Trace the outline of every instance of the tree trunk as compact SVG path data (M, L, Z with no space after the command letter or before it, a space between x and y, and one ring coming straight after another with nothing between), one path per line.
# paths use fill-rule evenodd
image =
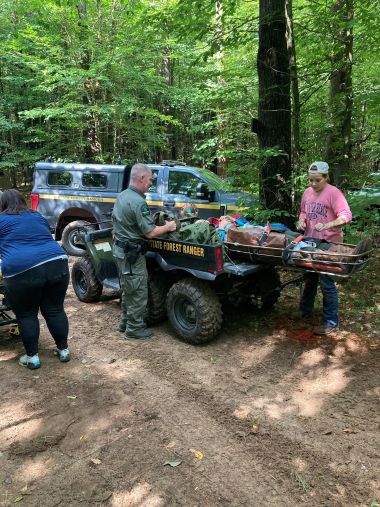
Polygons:
M215 6L215 38L217 46L216 59L217 81L219 87L223 87L226 85L223 77L224 63L223 33L223 1L217 0ZM217 174L223 177L227 175L227 160L224 154L226 147L224 139L225 139L225 121L223 117L223 113L217 107L216 116L216 120L217 124L216 128L217 132Z
M286 0L286 10L287 30L286 34L289 57L289 63L291 84L292 106L292 156L293 170L295 167L298 173L300 166L300 99L298 78L297 67L296 52L293 27L293 23L292 0Z
M161 146L154 150L154 159L158 162L167 159L176 160L177 156L177 152L174 140L174 135L175 129L172 125L168 125L165 129L168 140L165 146ZM168 44L163 49L161 68L161 73L166 86L169 88L173 86L173 69L174 63L171 54L172 51L168 40ZM164 104L158 104L158 109L166 115L170 115L174 113L169 106L164 102Z
M257 60L257 65L259 80L258 135L259 147L264 151L264 160L260 175L260 196L266 208L270 210L281 210L290 214L292 208L289 184L291 175L291 116L289 60L286 43L285 0L260 0L259 46Z
M353 0L336 0L333 6L333 25L336 31L334 35L333 53L330 60L332 65L330 77L329 109L330 113L329 130L327 138L326 158L331 168L331 180L338 186L344 186L349 172L352 148L351 135L351 129L353 102L352 83L352 69L353 35L352 23L353 19Z
M292 157L292 170L294 178L293 177L294 205L299 206L301 198L301 191L300 178L302 169L301 168L301 156L300 133L300 113L301 113L299 88L297 66L296 51L293 26L293 17L292 0L286 0L286 16L287 28L286 35L289 58L291 87L292 109L291 121L292 129L292 149L291 153Z

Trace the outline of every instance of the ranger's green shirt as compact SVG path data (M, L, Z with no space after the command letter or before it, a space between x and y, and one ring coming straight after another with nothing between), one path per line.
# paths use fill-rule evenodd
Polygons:
M135 242L139 242L144 239L146 234L152 231L155 227L151 216L150 211L145 199L145 195L138 189L130 185L126 190L120 193L117 199L112 213L113 231L115 238L121 241L128 240Z

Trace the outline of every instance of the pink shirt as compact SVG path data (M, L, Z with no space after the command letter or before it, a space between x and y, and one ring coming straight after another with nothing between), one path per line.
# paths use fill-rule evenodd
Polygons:
M301 210L299 218L306 221L306 229L304 233L305 236L336 242L342 242L343 238L342 226L336 227L321 231L316 231L314 228L317 223L327 223L332 221L341 216L345 217L347 223L351 221L352 215L348 204L343 194L339 189L332 185L327 184L321 192L317 193L310 187L306 189L302 197L301 206Z

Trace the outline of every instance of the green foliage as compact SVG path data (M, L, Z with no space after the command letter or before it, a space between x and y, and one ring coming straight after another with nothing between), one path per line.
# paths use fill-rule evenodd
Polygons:
M346 236L354 236L362 232L371 237L380 237L380 207L368 207L368 203L365 198L357 197L350 197L349 202L353 217L353 221L345 227Z
M307 492L310 488L311 487L307 480L300 475L299 474L295 474L294 476L295 480L298 485L298 486L303 492Z
M175 158L216 170L223 168L232 187L257 193L263 159L276 154L276 146L264 153L258 149L256 135L250 131L251 119L257 117L258 87L256 65L258 22L258 4L236 0L219 4L206 0L188 3L183 0L124 2L83 0L78 11L78 2L54 0L30 0L23 2L7 0L0 7L2 22L0 26L0 162L12 182L26 180L34 161L51 155L60 160L116 161L121 154L124 161L157 161L164 158ZM329 4L303 1L293 3L295 35L301 103L301 167L322 157L329 128L328 83L331 66L330 59L335 38ZM379 0L370 3L359 0L355 4L353 70L354 101L352 143L353 147L353 171L349 181L358 182L379 163L380 62L374 57L380 48L377 14L379 10ZM300 193L299 181L291 182L297 187L296 196Z

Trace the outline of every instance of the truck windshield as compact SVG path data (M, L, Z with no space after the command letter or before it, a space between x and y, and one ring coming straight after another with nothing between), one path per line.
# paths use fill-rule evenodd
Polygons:
M197 168L199 172L210 185L213 189L220 190L225 192L229 190L229 186L228 183L216 174L211 171L207 169L201 168Z

